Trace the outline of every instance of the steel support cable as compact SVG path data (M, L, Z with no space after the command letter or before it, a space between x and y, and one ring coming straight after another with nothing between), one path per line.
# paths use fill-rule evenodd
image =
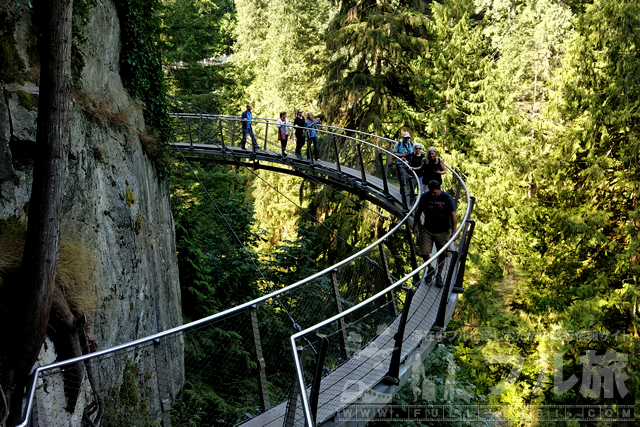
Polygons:
M266 278L261 270L249 252L228 221L202 181L195 172L191 165L181 152L180 153L183 159L196 179L202 187L210 200L224 221L226 225L232 233L251 262L269 288L274 292L274 290L270 283ZM275 297L280 304L292 323L294 329L300 332L301 328L299 325L291 315L284 304L280 301L279 297Z
M322 222L310 213L297 204L276 188L234 156L230 153L229 157L233 158L236 163L251 173L281 195L304 213L347 245L353 250L357 252L359 249L349 243L345 239ZM196 129L193 129L201 136L205 138L215 146L220 147L220 144L215 143L213 139L206 134L200 132ZM363 257L377 267L381 269L383 268L374 260L367 256ZM181 151L173 143L176 150L180 152L183 159L187 161ZM321 184L331 188L322 182ZM191 126L188 122L186 126ZM380 216L384 218L381 214ZM372 210L372 212L376 212Z

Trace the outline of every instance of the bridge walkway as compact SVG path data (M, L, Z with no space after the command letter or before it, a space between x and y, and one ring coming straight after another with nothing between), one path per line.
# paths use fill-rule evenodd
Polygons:
M408 207L403 202L400 187L387 179L385 185L385 179L352 167L326 160L314 160L289 154L285 156L277 152L262 149L248 150L239 147L216 145L218 144L186 143L176 142L173 146L185 156L194 154L206 156L206 159L190 159L201 161L213 161L218 163L235 164L239 161L245 166L255 170L262 169L308 178L312 174L318 181L342 191L346 191L359 196L398 216L402 216L408 211ZM278 164L289 168L271 166Z

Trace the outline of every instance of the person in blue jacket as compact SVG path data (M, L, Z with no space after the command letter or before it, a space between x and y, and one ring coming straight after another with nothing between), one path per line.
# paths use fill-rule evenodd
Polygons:
M408 170L408 167L405 162L406 157L414 152L414 143L411 141L409 132L404 132L402 136L402 140L398 141L393 148L393 153L401 159L397 160L399 177L404 187L405 195L408 201L411 200L412 191L409 190L410 183L409 180L410 174Z
M318 152L317 139L318 141L317 125L322 123L318 117L314 119L313 115L310 111L307 115L306 125L308 129L309 152L307 154L307 158L312 158L312 153L309 151L313 150L313 159L317 161L319 157Z
M241 148L246 150L246 144L247 134L250 135L255 149L259 149L252 127L252 105L247 103L246 107L246 111L242 113L241 118L242 127L242 131Z

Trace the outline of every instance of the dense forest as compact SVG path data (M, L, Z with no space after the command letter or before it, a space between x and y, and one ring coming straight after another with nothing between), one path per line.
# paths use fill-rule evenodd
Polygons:
M474 213L477 221L464 288L446 338L425 365L424 381L434 381L440 399L445 379L456 372L456 400L488 404L634 404L640 397L638 334L640 239L640 166L640 2L628 0L521 0L365 1L235 0L163 0L157 4L161 29L160 47L168 92L213 113L238 114L251 102L256 116L275 118L280 111L310 110L328 123L398 139L403 131L410 131L414 141L436 147L447 164L462 171L477 202ZM253 298L263 292L252 258L281 285L289 284L371 241L384 227L373 210L296 178L259 171L265 182L242 170L226 166L199 165L196 173L212 192L210 201L184 164L176 160L172 168L172 198L178 245L185 319L197 319ZM617 385L612 396L589 388L585 358L592 349L597 356L613 350L614 364L599 369L615 369ZM350 244L328 246L326 232L285 199L296 200ZM422 402L416 380L395 398L400 403ZM521 359L519 375L505 383L511 366L494 362L497 355ZM234 225L235 237L222 220L222 215ZM559 387L574 375L576 380L573 387ZM241 240L253 257L240 249ZM274 193L264 182L280 189Z

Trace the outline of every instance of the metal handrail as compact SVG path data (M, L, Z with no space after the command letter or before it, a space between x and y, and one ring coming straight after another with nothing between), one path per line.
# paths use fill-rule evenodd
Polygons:
M403 219L395 225L392 229L370 245L345 259L307 278L286 287L250 301L196 321L183 325L143 338L116 346L48 365L38 367L32 374L33 378L25 411L24 421L16 427L27 427L33 406L38 377L39 373L77 363L149 342L159 340L163 337L187 330L197 326L218 320L280 295L301 287L318 278L325 275L338 268L371 251L393 234L409 219L418 205L421 196L419 193L414 204ZM376 145L360 139L327 131L318 130L320 131L363 143L391 155L397 159L402 160L394 154ZM240 121L240 116L228 116L205 114L211 117L228 117ZM345 131L364 134L358 131L347 129L331 127L337 129L341 129ZM418 273L417 269L404 279L406 280ZM418 178L414 171L411 171L416 179ZM375 137L393 141L383 137L378 137L374 135Z
M438 251L432 257L406 276L366 300L359 303L340 313L313 326L292 335L290 339L293 355L296 374L302 402L303 409L307 425L311 427L314 426L313 417L306 392L303 392L306 388L304 381L304 377L302 365L297 350L296 340L301 337L309 333L316 331L325 326L337 321L342 318L392 291L420 272L449 248L464 228L460 225L445 246ZM464 185L467 201L467 207L464 218L459 223L463 224L470 219L471 209L470 197L468 190L461 177L450 167L445 165L458 179Z
M207 114L187 113L171 113L177 117L195 118L204 119L222 119L243 122L241 116L233 115L221 115L206 113ZM317 124L316 126L328 129L344 130L344 131L390 142L397 143L398 141L393 139L369 133L351 129L321 124ZM264 124L271 124L276 125L278 119L262 117L253 117L251 123ZM288 127L295 129L311 129L307 127L294 126L291 121ZM346 135L336 134L341 136L365 142L365 141L357 138L353 138ZM322 131L322 129L313 129L315 130ZM382 147L376 146L376 147L380 148Z

